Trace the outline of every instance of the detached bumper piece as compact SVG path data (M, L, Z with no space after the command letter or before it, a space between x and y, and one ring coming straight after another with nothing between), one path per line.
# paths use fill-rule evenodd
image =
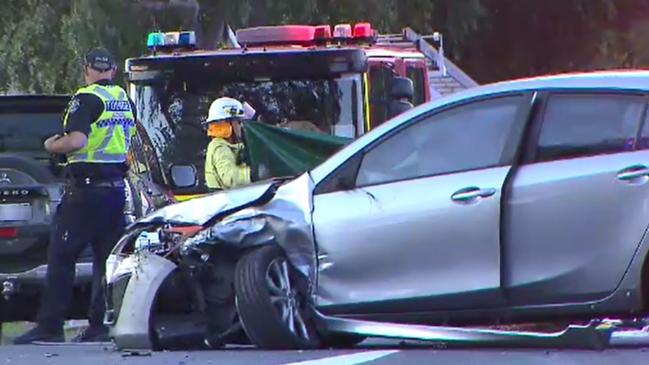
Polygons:
M611 337L610 343L612 347L649 347L649 327L639 330L618 330L614 332Z
M596 324L584 326L569 326L563 331L552 333L524 332L452 327L442 327L385 323L329 317L318 313L318 321L325 330L331 332L356 334L361 336L402 339L407 340L428 341L448 347L499 347L574 349L586 349L601 350L609 347L612 330L596 330Z

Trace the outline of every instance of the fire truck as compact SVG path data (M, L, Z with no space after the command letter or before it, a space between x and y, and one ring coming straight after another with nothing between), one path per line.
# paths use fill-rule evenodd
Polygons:
M217 50L197 49L195 33L191 31L171 32L155 32L148 35L147 44L151 54L127 60L125 68L129 93L137 106L139 119L151 146L161 162L162 175L173 166L195 166L198 176L202 176L205 146L209 143L201 126L211 102L218 97L227 96L247 102L255 108L262 122L289 128L313 130L340 137L356 138L394 116L431 99L430 68L440 71L445 67L441 47L435 48L428 41L442 38L438 34L431 38L423 37L408 29L399 35L379 35L369 23L341 24L335 26L285 25L241 29L227 37L229 45ZM205 188L200 184L183 193L201 193Z

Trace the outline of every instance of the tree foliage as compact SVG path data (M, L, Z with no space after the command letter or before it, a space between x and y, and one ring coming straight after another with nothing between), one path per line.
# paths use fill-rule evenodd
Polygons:
M649 28L649 0L315 0L56 0L3 0L3 10L0 14L0 92L70 93L81 83L80 64L84 53L91 47L102 45L112 50L120 60L144 53L146 34L152 30L195 29L202 48L215 48L220 45L226 24L235 27L293 23L332 24L347 22L370 21L382 32L400 32L406 25L424 33L439 31L445 35L446 54L480 82L494 81L508 78L564 71L619 67L635 67L649 64L649 50L645 45L645 35Z

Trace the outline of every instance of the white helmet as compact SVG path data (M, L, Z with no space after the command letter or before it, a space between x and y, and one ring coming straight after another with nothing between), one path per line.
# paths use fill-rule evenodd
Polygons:
M217 99L213 101L209 109L208 116L205 122L205 124L218 121L232 119L240 119L244 117L244 108L241 102L235 99L227 97L223 97Z

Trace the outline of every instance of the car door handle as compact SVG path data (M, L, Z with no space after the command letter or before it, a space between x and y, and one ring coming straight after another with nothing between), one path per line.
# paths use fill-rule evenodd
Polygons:
M451 197L452 200L460 202L466 202L474 200L480 198L484 198L489 197L495 194L497 190L493 188L486 188L482 189L477 187L468 187L470 188L465 188L458 191L454 193Z
M629 181L638 179L644 177L649 177L649 168L643 165L634 166L621 170L617 175L617 179L623 181Z

